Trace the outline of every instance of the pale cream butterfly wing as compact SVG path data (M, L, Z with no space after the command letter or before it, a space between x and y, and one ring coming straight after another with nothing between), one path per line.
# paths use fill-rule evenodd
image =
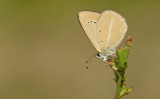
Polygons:
M100 15L100 13L88 11L81 11L81 13L80 11L78 15L79 19L79 20L83 29L90 40L96 49L100 52L100 48L101 49L98 43L97 32L97 28L96 27L98 19Z
M101 15L99 19L97 24L98 40L99 40L98 42L101 48L101 52L106 52L107 49L115 49L120 43L124 37L128 27L126 21L125 23L125 19L122 16L117 13L113 11L104 11Z

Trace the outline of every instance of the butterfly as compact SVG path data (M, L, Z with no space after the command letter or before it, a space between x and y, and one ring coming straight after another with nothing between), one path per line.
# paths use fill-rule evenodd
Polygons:
M89 11L82 11L78 13L79 20L82 27L88 37L94 46L97 50L96 57L99 58L103 58L103 61L106 61L108 56L114 55L116 53L116 49L121 42L125 35L128 28L128 26L124 18L119 14L114 11L108 10L105 11L101 13Z

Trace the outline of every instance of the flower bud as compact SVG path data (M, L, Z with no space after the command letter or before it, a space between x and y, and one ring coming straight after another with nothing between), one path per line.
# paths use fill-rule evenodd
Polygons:
M133 45L132 44L132 38L130 37L128 37L126 41L126 45L129 46Z

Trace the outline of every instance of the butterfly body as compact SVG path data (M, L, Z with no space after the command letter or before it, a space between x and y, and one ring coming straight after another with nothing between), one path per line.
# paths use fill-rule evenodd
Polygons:
M109 55L111 55L115 54L116 50L116 48L121 42L125 35L128 28L127 24L122 16L115 12L110 10L107 10L101 13L94 12L90 11L83 11L79 12L78 17L79 15L79 20L83 29L90 40L96 49L97 49L99 56L98 58L103 58L104 60L105 61Z

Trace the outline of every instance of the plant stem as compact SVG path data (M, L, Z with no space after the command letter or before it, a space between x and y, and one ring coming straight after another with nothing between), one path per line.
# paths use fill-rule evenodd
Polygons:
M116 77L117 77L117 81L116 82L117 86L114 99L120 99L120 94L122 90L123 78L123 76L118 73L115 73Z
M128 37L126 41L126 47L124 49L118 48L116 51L117 58L114 59L114 58L109 59L108 62L109 66L111 67L115 74L115 81L117 86L115 94L114 99L119 99L123 96L131 92L133 88L127 87L126 84L126 77L125 70L126 70L128 66L127 62L129 53L130 47L132 43L131 40L132 42L132 38Z

